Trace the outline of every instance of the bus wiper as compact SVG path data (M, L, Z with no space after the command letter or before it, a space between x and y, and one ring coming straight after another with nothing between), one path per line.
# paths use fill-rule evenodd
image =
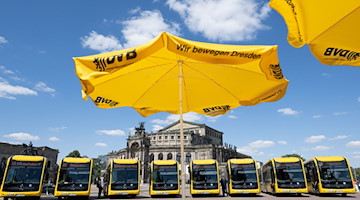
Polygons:
M116 181L114 182L112 183L114 184L126 184L126 181Z

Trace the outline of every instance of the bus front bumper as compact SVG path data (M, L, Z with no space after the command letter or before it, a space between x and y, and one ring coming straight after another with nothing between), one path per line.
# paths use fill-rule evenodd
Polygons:
M291 194L297 194L304 193L308 193L308 189L278 189L277 188L276 193Z
M55 191L54 194L55 197L68 197L83 196L88 196L91 194L87 191L85 191L83 192L84 191L79 192L69 191Z
M323 189L319 192L321 193L334 194L354 194L356 193L356 189L354 188L352 189Z
M260 193L260 189L230 189L229 192L229 194L258 194Z
M40 197L41 195L41 193L35 192L1 192L0 195L2 197L8 197L12 198L23 197Z
M217 189L213 190L191 190L191 194L196 194L201 195L205 194L204 195L210 194L208 195L215 194L220 194L220 189Z
M124 190L120 191L108 191L108 196L122 196L133 195L137 195L141 192L138 190Z

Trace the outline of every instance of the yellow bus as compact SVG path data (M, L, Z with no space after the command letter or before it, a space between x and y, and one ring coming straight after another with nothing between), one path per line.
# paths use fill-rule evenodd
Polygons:
M54 196L59 198L59 200L64 198L71 197L81 198L82 197L86 199L90 196L91 184L91 179L92 173L93 163L92 159L88 158L79 158L67 157L62 159L59 165L56 184L54 191Z
M156 160L151 163L150 168L150 176L149 193L151 197L162 195L167 195L176 196L180 194L180 174L179 165L177 161L175 160Z
M192 196L201 195L219 195L221 187L220 183L219 168L217 160L213 160L209 159L211 160L195 160L191 161L190 166L190 192Z
M105 173L104 180L105 185L104 188L104 192L105 196L113 197L118 196L137 196L140 192L141 174L140 176L141 165L139 161L134 159L114 159L108 165Z
M308 189L306 184L306 180L303 162L301 159L294 157L287 157L285 158L274 158L270 160L262 166L262 191L267 193L278 194L294 194L301 195L301 193L307 193Z
M3 180L1 186L0 196L4 198L4 200L13 199L23 197L30 199L39 200L41 195L44 177L47 162L45 157L41 156L15 155L8 158L5 171Z
M354 179L350 169L349 161L345 157L335 156L329 156L327 157L316 157L312 158L305 162L306 173L307 179L307 183L310 193L319 194L341 194L345 196L349 193L356 193L356 186L352 183L354 183Z
M260 185L257 167L256 165L256 161L250 158L246 158L244 159L229 159L227 162L228 187L228 192L230 196L238 194L250 194L255 195L260 193Z

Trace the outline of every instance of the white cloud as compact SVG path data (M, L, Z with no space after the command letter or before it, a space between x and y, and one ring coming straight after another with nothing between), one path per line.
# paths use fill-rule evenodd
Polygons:
M160 125L165 126L175 122L179 120L180 119L179 115L172 114L168 116L167 116L165 120L157 119L152 120L151 123ZM188 113L183 114L183 119L186 121L194 122L202 120L202 115L201 115L197 113L192 112L188 112ZM209 120L211 119L210 117ZM215 118L214 116L213 118Z
M276 143L272 141L257 140L257 141L252 142L249 144L248 145L249 147L254 148L267 148L272 146Z
M348 136L344 135L339 135L333 138L328 139L330 140L339 140L348 138Z
M136 131L135 127L132 127L128 129L130 132L130 134L134 134Z
M163 119L155 119L151 121L151 123L165 126L170 124L178 120L179 120L179 115L176 115L172 114L168 116L167 115L166 119L162 120Z
M205 116L208 122L216 122L217 120L217 119L221 117L221 115L217 115L219 116Z
M49 130L53 132L59 132L66 129L68 127L64 126L60 126L62 127L50 127Z
M281 115L297 115L299 112L295 110L294 110L291 108L281 108L283 109L279 109L276 111L283 114Z
M311 136L305 139L305 142L308 143L315 143L320 142L326 139L326 136L322 135L317 135L319 136Z
M229 115L228 118L233 119L237 119L237 116L233 115Z
M55 92L55 89L51 88L46 85L47 84L43 82L39 82L35 85L34 89L39 91L52 93Z
M332 75L328 73L322 73L321 76L328 78L332 77Z
M135 14L141 12L141 8L140 7L136 7L136 8L130 10L129 13L131 14Z
M50 137L49 140L52 141L59 141L60 139L54 136L52 137Z
M163 126L155 124L156 125L152 125L152 131L155 132L159 131L160 129L165 128Z
M125 132L121 130L117 129L113 129L115 130L98 130L95 132L101 135L104 134L104 135L117 136L124 136L125 134Z
M100 147L105 147L109 146L105 143L97 142L99 143L95 143L95 146Z
M31 134L20 132L18 133L13 133L6 135L4 135L4 137L16 140L21 140L36 141L40 139L40 137L31 135Z
M95 50L102 52L112 51L119 50L123 48L119 41L116 37L111 35L109 36L105 36L94 31L91 31L88 36L81 37L82 46L85 48L87 48Z
M37 92L28 88L20 86L13 85L9 84L6 80L2 79L0 79L0 98L11 99L9 100L13 100L17 99L13 96L18 95L37 95Z
M8 41L2 36L0 36L0 44L7 43Z
M145 43L157 36L162 32L167 32L175 35L179 35L179 31L180 29L178 24L171 22L166 22L162 15L159 11L155 10L156 11L144 11L140 12L138 16L135 16L128 20L121 23L125 26L122 32L125 42L123 46L126 48L134 47ZM136 11L139 12L139 10Z
M314 119L322 118L322 115L315 115L311 117Z
M288 144L286 143L288 142L282 140L277 142L280 144L285 145Z
M6 74L11 74L12 75L16 73L14 72L13 71L8 69L4 66L0 66L0 69L1 73Z
M325 146L316 146L314 147L309 149L309 150L316 151L325 151L331 149L331 147Z
M266 154L263 152L248 146L243 146L245 147L241 147L237 149L237 152L252 156L260 156Z
M351 152L350 154L354 155L352 157L356 159L360 159L360 152Z
M337 116L342 115L346 115L348 113L346 112L334 112L333 115Z
M360 148L360 141L351 141L346 144L347 147Z
M185 113L183 116L184 120L192 122L194 122L202 120L202 115L201 115L197 113L191 112L187 112L189 113ZM217 118L215 117L209 117L212 118Z
M199 1L187 0L167 0L167 5L173 10L179 13L179 14L183 19L186 25L192 32L199 33L210 40L221 41L243 41L255 39L257 31L267 29L269 28L262 22L268 17L271 10L269 6L265 3L262 6L257 0L203 0Z

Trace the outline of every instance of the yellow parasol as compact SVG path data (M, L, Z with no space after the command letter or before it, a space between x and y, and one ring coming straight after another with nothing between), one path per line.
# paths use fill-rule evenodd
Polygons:
M284 19L287 25L288 31L288 42L295 47L300 47L307 43L314 56L322 63L329 65L343 65L360 66L360 41L359 37L360 31L360 0L344 0L340 1L334 0L271 0L269 5L277 11Z
M181 161L181 169L184 168L183 113L191 111L206 115L213 116L227 113L231 109L244 105L248 106L266 102L276 101L282 98L286 91L288 82L283 76L277 56L277 46L241 46L204 43L187 40L163 32L157 37L145 44L136 47L118 51L83 57L74 58L76 71L81 83L83 98L89 97L99 108L111 108L128 106L133 108L143 116L147 116L159 112L167 112L180 115ZM181 171L182 183L185 183L185 170ZM182 184L182 195L185 199L185 184Z

